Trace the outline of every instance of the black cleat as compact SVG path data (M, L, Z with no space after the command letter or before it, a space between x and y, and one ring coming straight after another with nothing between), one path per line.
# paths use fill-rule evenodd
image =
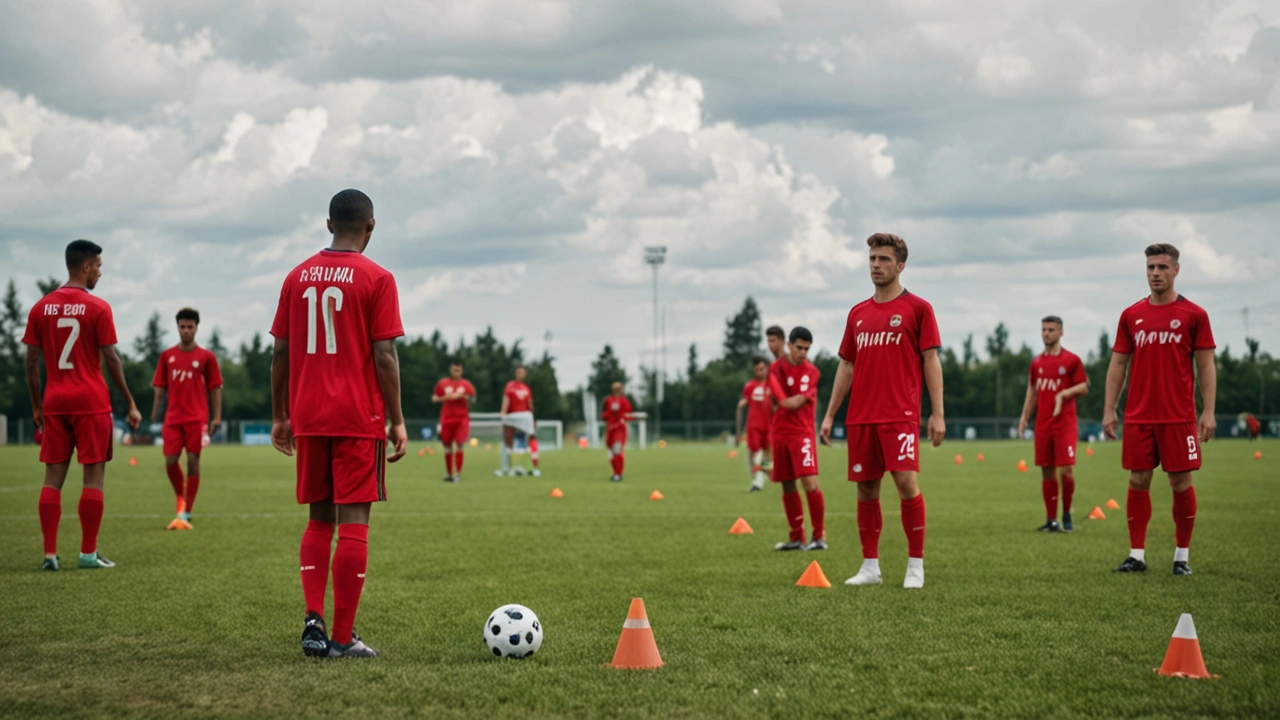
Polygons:
M1113 570L1116 572L1123 572L1127 573L1134 572L1145 572L1147 568L1146 562L1137 559L1130 556L1126 558L1124 562Z
M309 657L327 657L329 653L329 640L327 634L327 628L323 618L315 612L308 612L305 619L301 641L304 654Z
M817 538L810 541L804 548L807 551L814 551L827 550L828 546L824 538Z
M1073 531L1073 524L1071 514L1070 512L1064 512L1061 526L1062 532L1069 533Z
M1061 532L1062 529L1057 520L1048 520L1045 524L1036 529L1040 532L1050 533Z
M460 475L447 475L443 478L443 482L448 483L460 483Z
M350 642L345 645L329 642L327 657L334 658L371 658L380 656L379 651L366 645L353 630Z
M790 541L788 542L780 542L774 545L774 550L779 551L802 551L807 549L807 544L802 541Z
M1176 576L1183 575L1190 575L1194 574L1186 561L1175 561L1173 564L1172 574Z
M42 570L47 571L60 571L60 557L56 556L45 558L42 564Z

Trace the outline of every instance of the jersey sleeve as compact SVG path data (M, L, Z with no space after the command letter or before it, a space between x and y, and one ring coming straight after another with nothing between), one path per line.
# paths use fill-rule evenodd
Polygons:
M1192 341L1193 350L1210 349L1216 348L1209 319L1207 312L1200 308L1197 314Z
M445 380L441 378L436 384L434 388L432 393L433 397L441 397L444 395L445 385Z
M22 342L27 345L34 346L40 346L41 344L39 329L40 316L36 313L40 308L39 302L33 306L29 312Z
M211 390L223 387L223 379L220 371L220 367L216 355L209 351L206 358L205 370L206 390Z
M1088 378L1086 372L1083 362L1078 356L1073 358L1073 369L1071 373L1071 383L1073 386L1082 383L1087 383Z
M749 382L744 385L742 395L743 399L749 400L751 399L752 391L751 383Z
M1127 319L1128 313L1126 309L1121 315L1118 325L1112 349L1113 353L1128 354L1132 354L1134 348L1132 336L1129 331Z
M774 396L780 400L787 397L784 388L781 376L782 372L776 361L770 369L769 376L769 387Z
M112 346L118 343L114 321L113 314L109 306L103 303L102 310L98 317L95 328L99 348L100 347Z
M270 332L274 338L286 340L289 338L289 308L288 293L290 285L290 279L286 278L281 288L276 312Z
M917 334L918 347L921 353L933 349L941 348L940 333L933 308L930 304L922 302L920 307L917 311Z
M158 361L152 382L152 387L163 388L168 388L168 378L165 370L167 355L163 352Z
M375 341L380 341L400 337L404 335L400 314L397 287L393 276L388 273L380 279L375 290L371 328L371 338Z
M477 392L473 384L468 381L464 381L465 393L473 399L477 396Z
M1033 358L1029 365L1028 372L1028 382L1034 385L1036 374L1036 369L1038 358Z
M855 361L857 351L856 344L856 332L853 317L853 310L851 309L846 321L846 326L838 352L839 357L846 361L851 363Z

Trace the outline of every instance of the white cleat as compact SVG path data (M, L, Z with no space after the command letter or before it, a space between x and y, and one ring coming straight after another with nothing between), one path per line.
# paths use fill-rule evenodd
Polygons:
M541 474L540 469L534 468L536 469L531 470L530 475L533 477L541 477Z
M863 565L855 576L848 578L845 582L846 585L854 586L873 585L879 585L883 584L882 576L877 563L873 565L865 561Z
M923 587L924 581L924 573L922 563L918 566L909 563L904 580L903 587L906 589L919 589Z
M493 472L494 477L504 477L506 474L503 470L499 469Z

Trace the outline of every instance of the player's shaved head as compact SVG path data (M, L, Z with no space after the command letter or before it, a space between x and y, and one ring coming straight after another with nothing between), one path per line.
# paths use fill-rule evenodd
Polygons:
M886 247L892 247L896 258L898 262L905 263L908 257L908 249L906 241L902 238L896 235L887 233L876 233L867 238L866 244L869 248Z
M780 325L772 325L765 330L766 337L774 337L785 340L786 336L785 330Z
M1166 243L1157 243L1148 246L1144 252L1145 256L1149 258L1154 256L1163 255L1168 255L1176 265L1179 261L1180 254L1179 251L1174 245Z
M103 249L97 244L85 239L79 239L72 241L65 249L65 260L67 268L77 268L101 255Z
M178 322L185 320L189 320L198 325L200 321L199 311L189 307L184 307L177 312L175 320Z
M342 233L356 234L364 231L369 222L374 218L373 202L365 193L355 189L346 189L336 194L331 200L329 208L329 220L335 234Z

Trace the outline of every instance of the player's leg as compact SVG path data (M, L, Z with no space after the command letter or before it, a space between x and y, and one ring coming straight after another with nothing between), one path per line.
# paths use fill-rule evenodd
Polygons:
M924 579L923 560L926 526L926 510L923 496L918 487L918 472L909 470L903 471L894 470L892 476L900 498L901 522L908 544L908 561L906 574L904 580L904 588L917 589L922 587Z
M801 461L798 451L798 442L784 438L775 441L775 462L771 480L781 486L781 498L789 531L789 541L776 543L774 549L780 551L803 550L805 545L804 530L804 508L795 479L805 474L800 471Z
M623 475L625 467L625 440L620 440L614 435L608 449L609 455L609 460L613 474L611 478L612 482L621 482L623 479Z
M805 498L809 513L812 530L810 543L806 546L806 550L828 550L825 533L825 499L819 484L817 474L801 478L800 482L805 492Z
M847 461L848 480L855 483L857 494L857 521L863 562L857 574L844 581L849 585L880 585L882 581L878 549L883 526L883 518L880 500L880 489L884 472L884 457L875 425L851 425L846 427Z
M768 432L761 430L748 428L747 434L752 478L749 492L761 491L768 479L765 467L766 456L768 451Z
M334 610L329 657L376 657L378 652L364 644L353 630L366 575L368 560L369 515L372 503L386 499L385 476L386 441L360 438L335 438L333 460L334 493L333 498L337 511L337 539L332 566Z
M1162 465L1168 476L1173 495L1172 509L1176 536L1173 570L1173 575L1191 575L1192 571L1188 564L1189 548L1197 512L1197 501L1191 473L1201 467L1201 453L1195 423L1159 425L1158 433L1159 453L1163 461Z
M455 481L455 465L454 454L457 446L456 429L456 424L452 423L441 423L440 439L443 451L446 475L443 479L446 483Z
M509 425L504 425L502 429L503 433L502 444L500 449L501 463L501 468L497 471L495 471L495 475L501 476L509 474L511 470L511 453L514 441L515 432L515 428Z
M470 428L469 419L465 419L460 422L454 437L454 474L455 480L460 480L464 462L464 453L470 437Z
M1123 563L1114 569L1119 572L1144 572L1147 568L1145 561L1145 541L1148 527L1152 514L1150 487L1154 468L1159 465L1159 450L1153 426L1130 423L1125 426L1122 438L1122 466L1130 471L1130 476L1125 509L1130 539L1130 551Z
M327 657L329 641L324 618L324 598L330 572L330 559L336 520L336 511L332 502L333 490L330 439L305 436L295 438L296 478L297 503L310 505L309 520L300 542L300 578L306 607L302 637L302 645L305 655L313 657Z
M1073 425L1069 427L1057 436L1055 451L1055 461L1058 475L1061 485L1060 495L1061 499L1062 519L1061 525L1063 532L1069 533L1073 531L1072 511L1075 486L1074 471L1078 430Z
M1036 529L1041 532L1058 532L1062 529L1057 520L1057 514L1059 498L1059 489L1057 473L1057 467L1051 463L1047 465L1041 466L1042 476L1042 497L1044 505L1046 522Z
M531 473L535 478L541 475L539 465L540 460L539 445L535 426L535 432L530 434L528 438L528 446L530 459L532 467Z
M186 529L191 529L190 521L196 497L199 491L201 474L200 466L202 446L203 423L191 423L186 430L187 477L184 495L184 509L178 516L187 523Z
M115 564L98 553L98 538L104 510L104 488L105 466L112 456L112 421L109 412L98 415L75 416L73 421L76 438L77 459L83 466L83 487L78 509L82 533L82 538L78 567L89 569L113 568Z
M181 425L165 423L161 429L165 470L175 495L175 516L185 511L185 479L179 462L184 443Z
M46 415L44 419L43 434L40 445L39 461L45 465L44 480L38 502L38 514L41 526L44 552L43 570L59 571L60 561L56 552L58 530L62 511L61 500L61 491L69 470L71 457L74 450L74 437L68 416Z

